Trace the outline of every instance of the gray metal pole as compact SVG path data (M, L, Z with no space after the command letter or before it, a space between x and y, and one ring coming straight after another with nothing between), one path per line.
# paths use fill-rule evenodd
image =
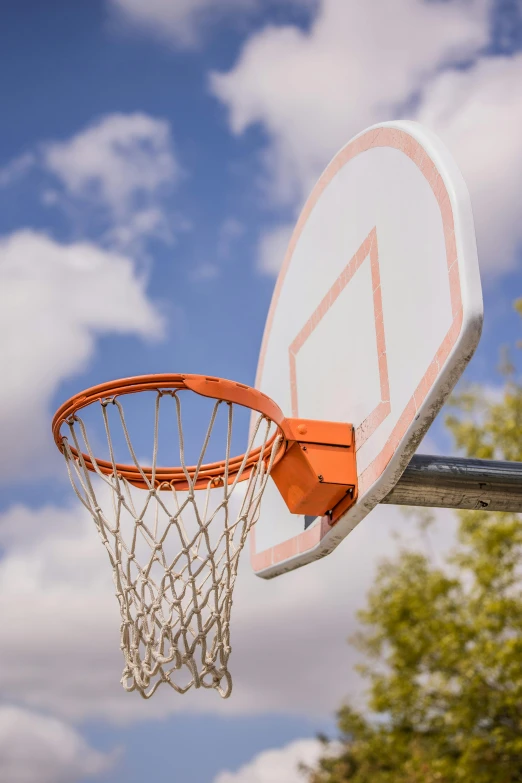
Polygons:
M389 504L483 510L522 512L522 463L513 462L420 455L415 454L395 487L380 503Z

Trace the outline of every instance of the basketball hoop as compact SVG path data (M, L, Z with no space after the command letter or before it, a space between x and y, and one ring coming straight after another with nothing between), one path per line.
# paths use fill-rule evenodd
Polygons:
M215 688L224 699L231 694L232 682L228 669L232 597L240 556L248 534L258 518L263 493L271 474L292 513L331 514L335 506L354 502L357 490L352 425L285 418L277 404L262 392L237 382L199 375L164 374L133 377L92 387L65 402L56 413L52 425L55 442L64 455L73 490L93 519L111 562L121 616L121 647L125 662L121 683L125 689L149 698L163 681L182 694L192 687ZM151 465L143 465L130 438L121 397L149 392L154 396L154 433ZM182 416L182 395L187 392L215 400L196 465L187 465ZM163 467L157 464L161 413L172 403L176 426L178 467ZM78 415L81 410L94 409L98 402L107 442L108 460L94 456L86 421ZM253 410L246 453L232 457L231 448L234 412L237 407ZM222 405L226 415L224 459L218 462L204 462ZM118 445L131 455L127 463L117 459ZM118 429L117 436L108 411L113 405Z

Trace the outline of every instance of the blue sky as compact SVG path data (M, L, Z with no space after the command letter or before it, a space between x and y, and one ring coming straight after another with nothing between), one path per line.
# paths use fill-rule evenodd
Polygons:
M236 692L225 704L213 692L182 698L171 692L147 703L121 691L117 609L108 566L95 535L76 508L49 431L51 413L68 395L103 380L148 372L203 372L252 383L267 309L290 229L314 180L339 147L368 124L400 116L417 119L439 133L458 161L469 187L475 216L485 299L485 334L465 377L496 387L498 347L516 342L521 330L511 301L521 294L522 224L522 6L518 0L395 0L392 14L385 0L188 0L4 1L0 29L0 295L5 381L1 390L0 584L1 642L5 657L0 677L0 752L23 781L140 781L154 777L190 783L265 783L296 754L315 754L314 734L333 728L333 712L344 697L360 693L347 640L378 558L390 550L390 531L401 523L397 510L380 508L350 538L351 546L309 569L267 584L242 571L233 638ZM447 450L451 446L438 419L429 435L428 450ZM28 746L38 749L40 761L34 768L23 755ZM286 748L274 760L258 754L273 748ZM444 548L449 534L441 532L437 542Z

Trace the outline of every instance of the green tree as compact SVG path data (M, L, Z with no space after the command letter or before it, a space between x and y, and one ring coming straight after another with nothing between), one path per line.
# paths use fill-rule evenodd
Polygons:
M360 669L369 682L367 710L363 714L343 705L338 714L342 752L331 757L326 752L316 768L307 770L310 783L455 783L514 783L522 780L522 518L509 513L459 511L458 543L440 568L423 553L403 550L394 561L383 563L360 618L363 629L354 640L369 663ZM455 413L446 420L458 448L468 456L522 461L522 387L515 379L512 366L504 365L505 384L502 395L490 395L475 387L453 399Z

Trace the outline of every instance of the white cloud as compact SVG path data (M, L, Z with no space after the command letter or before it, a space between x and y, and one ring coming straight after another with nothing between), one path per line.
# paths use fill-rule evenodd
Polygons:
M48 206L53 206L59 203L60 198L59 193L55 190L51 189L47 189L42 192L41 197L41 201L43 205Z
M62 245L45 235L25 230L0 239L0 328L5 338L0 344L0 363L4 371L0 388L0 427L2 431L0 454L1 475L5 479L14 479L22 469L31 471L33 475L44 475L55 464L47 456L51 448L49 428L51 398L61 381L84 369L93 354L97 336L106 333L129 334L153 339L161 334L162 324L159 314L147 298L144 277L138 273L132 261L121 255L103 250L90 243Z
M220 270L217 265L209 263L204 263L191 269L189 275L191 281L197 283L212 280L219 276Z
M259 754L251 761L235 772L223 771L214 779L214 783L304 783L306 776L300 770L298 765L302 764L311 767L316 765L320 757L325 754L325 746L316 739L302 739L293 742L283 748L264 751ZM329 747L329 751L334 751L336 746L334 744Z
M175 180L180 172L172 151L169 123L140 113L127 115L111 114L64 142L49 143L44 150L44 162L48 169L60 178L70 192L81 197L93 195L102 199L117 215L126 210L137 192L152 193L162 186Z
M0 187L7 187L11 185L16 181L24 176L33 166L35 162L35 156L31 153L25 153L8 162L6 165L0 168Z
M2 706L0 710L0 779L10 783L71 783L100 775L111 767L114 760L114 755L104 755L91 748L75 730L61 721L11 706Z
M293 224L284 224L266 231L260 238L258 249L257 267L260 272L270 275L277 275L282 265L291 236L294 228Z
M165 214L159 206L155 205L132 213L126 221L118 223L107 232L106 238L110 247L132 250L138 248L143 237L160 239L167 244L171 244L174 240L174 233L166 218Z
M522 224L520 218L520 205L522 201L522 94L520 88L522 81L522 54L512 58L483 58L470 70L445 72L434 81L421 104L417 118L437 132L453 153L465 178L472 198L479 254L483 269L494 272L503 271L514 264L516 250L522 243Z
M245 227L240 221L233 217L229 217L223 221L219 229L218 234L215 257L219 261L228 261L235 245L245 232ZM200 263L191 266L189 273L189 278L192 282L197 283L209 281L218 277L221 273L221 269L219 264L207 261L201 261Z
M213 73L210 79L211 90L228 107L231 130L238 135L253 124L260 123L269 134L270 143L266 152L266 160L272 183L272 194L281 200L301 200L332 154L355 133L374 122L395 115L397 105L409 100L440 68L460 59L474 56L487 40L488 5L481 0L446 3L428 3L417 0L367 0L363 3L353 0L323 0L320 12L310 32L304 32L296 27L268 27L247 40L234 67L227 73Z
M169 41L180 47L191 48L198 45L204 32L211 28L212 24L224 17L234 20L240 15L242 16L263 7L261 0L174 0L114 0L108 0L121 19L140 30ZM292 5L313 6L316 0L282 0L287 4Z
M245 227L240 221L233 217L228 217L223 223L220 229L217 245L217 255L221 258L227 258L230 254L233 245L245 232Z
M131 245L140 236L158 236L169 241L171 237L167 219L159 205L160 195L177 183L181 175L181 168L175 156L168 122L142 113L126 114L115 113L106 116L66 141L49 143L42 146L42 164L63 183L69 199L87 201L92 208L108 210L115 226L111 229L109 238L123 246Z

